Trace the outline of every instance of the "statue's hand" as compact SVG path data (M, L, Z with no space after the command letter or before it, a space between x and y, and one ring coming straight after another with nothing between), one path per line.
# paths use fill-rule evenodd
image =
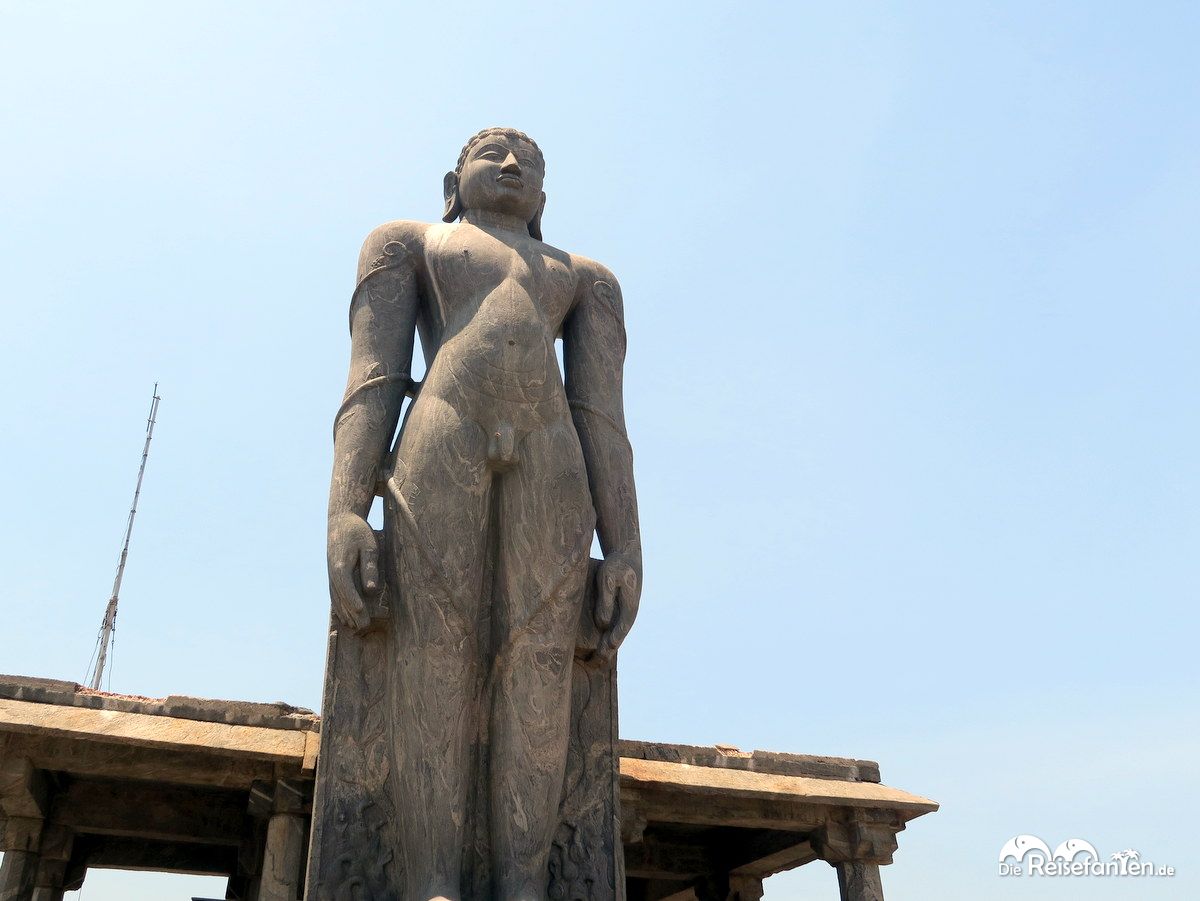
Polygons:
M640 554L615 552L604 559L597 570L596 601L594 616L601 633L597 654L601 659L611 660L630 630L639 608L642 579L642 567Z
M344 624L362 632L370 625L370 617L365 597L378 595L382 588L379 567L379 552L374 531L365 519L350 512L331 517L329 523L327 555L331 597L335 613Z

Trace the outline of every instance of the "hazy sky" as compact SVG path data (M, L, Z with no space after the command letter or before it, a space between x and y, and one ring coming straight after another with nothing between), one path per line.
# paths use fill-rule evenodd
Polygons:
M640 494L647 577L640 619L621 657L621 728L626 737L879 759L885 782L941 801L942 811L911 823L883 880L889 900L1176 899L1200 895L1192 813L1200 801L1197 633L1200 435L1196 410L1200 215L1200 9L1194 3L307 3L0 3L0 388L4 393L1 671L83 680L111 583L154 380L164 396L121 605L111 689L320 704L327 610L324 521L333 416L345 382L348 304L360 240L382 220L440 216L442 177L471 133L505 123L532 133L548 157L546 240L605 262L622 281L628 322L627 411ZM995 875L998 848L1016 833L1089 839L1104 856L1126 847L1182 871L1172 880L1006 880ZM89 901L221 896L221 881L93 872L81 895ZM836 897L835 873L820 863L768 882L769 901Z

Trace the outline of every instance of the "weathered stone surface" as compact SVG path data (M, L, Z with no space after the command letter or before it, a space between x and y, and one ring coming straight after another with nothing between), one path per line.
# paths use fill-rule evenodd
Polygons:
M311 711L281 702L267 703L206 699L178 696L159 699L122 695L88 689L73 682L0 674L0 699L16 700L102 710L136 713L235 725L257 726L266 728L311 731L319 728L319 718Z
M619 742L620 757L682 763L699 766L728 768L779 775L802 776L878 783L880 779L878 764L872 761L782 753L758 750L750 752L744 752L730 746L707 747L625 740Z
M445 182L445 225L398 221L376 228L364 245L351 307L351 363L346 395L337 415L329 513L329 571L334 620L324 705L326 737L320 758L308 891L314 899L333 898L356 887L365 897L576 898L582 871L601 873L590 885L595 899L620 897L615 778L615 691L609 669L637 611L642 567L632 463L622 407L623 309L617 279L599 264L541 241L544 161L534 141L512 129L489 129L471 138ZM586 671L574 665L581 616L600 631ZM565 780L572 765L610 801L585 805ZM428 371L420 386L411 379L411 357L419 330ZM365 519L377 493L384 498L384 533L376 535ZM591 572L588 552L596 531L605 557ZM597 711L600 728L571 716L575 712ZM405 396L414 398L392 447ZM565 374L558 366L554 342L562 336ZM568 763L573 720L579 745Z
M221 750L233 755L285 761L304 757L306 734L300 730L206 722L142 713L72 707L50 704L0 699L0 730L66 737L74 737L147 747L159 747L171 749Z
M622 758L620 764L622 785L632 791L667 789L676 797L685 797L690 790L709 799L722 797L773 800L790 800L802 798L809 804L846 807L883 808L913 815L930 812L937 809L937 802L880 784L771 774L648 760Z

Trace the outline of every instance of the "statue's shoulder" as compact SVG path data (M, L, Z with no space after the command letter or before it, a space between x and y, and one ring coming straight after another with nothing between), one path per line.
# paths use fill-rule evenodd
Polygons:
M394 220L378 226L369 233L363 243L359 258L358 272L360 281L374 270L407 262L414 263L420 259L427 231L433 226L427 223L408 220Z
M605 322L615 326L622 336L624 332L624 309L620 286L615 276L607 266L584 256L572 254L573 269L576 275L576 293L572 312L573 316L592 323Z
M571 254L577 282L576 309L601 307L621 321L623 320L623 304L620 286L615 276L607 266L589 258L576 254Z
M602 263L579 254L570 254L573 269L577 275L581 289L594 288L599 282L615 291L619 291L619 284L613 272Z

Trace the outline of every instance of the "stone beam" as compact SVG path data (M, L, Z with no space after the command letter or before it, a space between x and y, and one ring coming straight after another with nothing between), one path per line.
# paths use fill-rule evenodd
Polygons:
M690 877L698 877L710 871L715 863L706 848L696 843L685 843L646 837L644 840L625 849L625 870L627 876L649 880L660 879L686 879Z
M144 839L237 846L240 842L247 795L242 792L192 788L161 784L90 780L79 779L70 784L60 796L53 810L53 821L79 832Z
M160 783L228 788L247 789L256 781L272 779L278 764L261 760L223 757L208 753L140 747L81 739L70 741L45 736L10 735L8 746L9 754L26 757L39 769L90 777L153 781Z
M166 872L195 875L226 876L235 871L237 864L237 849L229 846L203 844L173 841L169 842L119 836L96 836L88 838L88 845L82 856L82 861L87 868Z
M767 829L805 833L826 822L825 808L792 800L774 800L752 797L731 797L715 799L663 789L644 789L623 785L621 792L622 816L634 815L652 823L672 823L750 829Z
M801 866L816 860L817 856L808 838L801 839L796 833L756 833L739 847L727 855L727 860L731 863L730 874L761 879L780 872Z

